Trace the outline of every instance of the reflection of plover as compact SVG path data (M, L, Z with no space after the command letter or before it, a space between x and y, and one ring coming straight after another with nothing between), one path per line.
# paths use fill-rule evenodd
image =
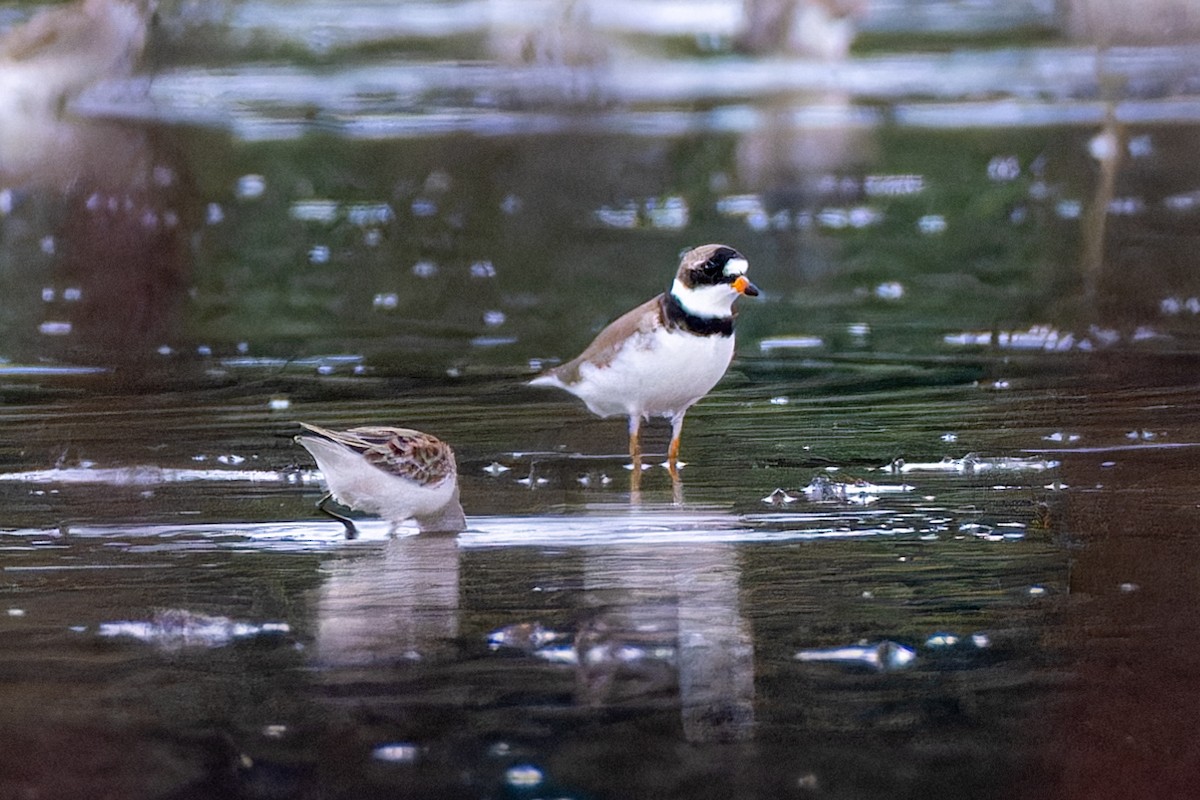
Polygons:
M358 427L343 431L332 431L301 422L306 431L294 439L310 452L319 466L329 492L318 502L318 508L343 522L351 539L356 534L353 524L347 519L328 510L324 505L332 498L342 505L380 516L398 525L409 520L415 521L421 531L456 532L467 528L459 499L456 465L452 449L439 439L419 431L388 427Z
M709 244L684 253L671 289L628 312L605 328L580 356L533 379L530 384L560 387L580 397L592 412L602 417L621 415L629 417L630 453L636 467L640 466L639 430L642 419L661 416L672 420L672 437L668 454L668 467L675 472L683 419L688 409L712 389L728 368L734 349L734 301L742 294L757 296L758 290L745 276L749 263L738 251L723 245Z

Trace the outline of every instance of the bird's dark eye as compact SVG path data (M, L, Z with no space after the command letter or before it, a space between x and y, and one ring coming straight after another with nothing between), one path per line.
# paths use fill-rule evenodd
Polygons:
M722 247L717 249L703 265L703 270L706 275L714 278L722 275L729 260L740 256L737 252L729 248Z

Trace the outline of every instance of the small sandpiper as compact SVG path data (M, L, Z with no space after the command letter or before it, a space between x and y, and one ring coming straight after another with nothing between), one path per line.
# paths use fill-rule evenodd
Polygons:
M414 520L421 532L459 532L467 527L460 501L455 458L451 447L434 436L416 430L379 426L356 427L345 431L333 431L301 422L306 432L296 436L294 440L310 452L322 473L328 492L316 505L322 511L346 525L347 538L354 538L358 533L351 520L326 508L330 499L349 508L380 516L396 525Z
M734 350L734 301L741 295L757 296L760 290L747 278L748 260L736 250L721 244L707 244L684 253L670 289L625 314L603 329L581 355L534 378L529 385L558 387L577 395L592 412L602 417L621 415L629 418L629 451L636 473L640 468L641 455L639 435L642 420L660 416L670 419L673 430L666 463L673 476L677 474L680 435L686 411L709 392L728 369Z

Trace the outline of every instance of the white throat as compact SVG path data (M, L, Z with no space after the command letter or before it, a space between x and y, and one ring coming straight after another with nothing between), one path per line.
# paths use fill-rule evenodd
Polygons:
M729 317L732 312L732 306L739 294L728 284L705 285L687 288L677 277L672 286L671 293L685 311L697 317L714 318Z

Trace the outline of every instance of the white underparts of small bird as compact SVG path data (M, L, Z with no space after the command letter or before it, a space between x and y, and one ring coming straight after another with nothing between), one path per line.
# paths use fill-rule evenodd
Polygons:
M357 530L349 518L332 511L326 506L331 499L348 508L380 516L397 526L412 520L421 532L458 532L466 529L466 520L460 503L457 470L453 452L449 445L434 436L416 430L381 426L356 427L343 431L330 430L306 423L299 423L306 431L294 437L316 460L328 492L317 504L318 509L343 523L348 538L355 538Z

